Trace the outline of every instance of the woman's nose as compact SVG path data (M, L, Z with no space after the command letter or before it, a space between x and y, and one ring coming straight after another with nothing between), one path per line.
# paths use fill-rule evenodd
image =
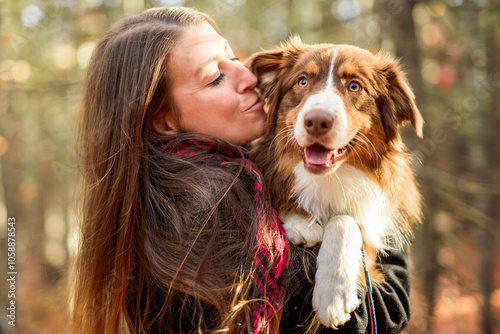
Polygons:
M258 78L247 68L242 64L237 64L238 68L237 76L237 84L236 89L238 93L243 93L247 91L248 90L253 90L256 86L258 82Z

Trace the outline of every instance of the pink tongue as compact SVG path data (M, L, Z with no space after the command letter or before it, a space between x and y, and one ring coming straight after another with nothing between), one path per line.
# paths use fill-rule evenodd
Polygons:
M315 165L329 165L332 157L332 150L329 150L319 145L314 145L304 149L304 159L306 164Z

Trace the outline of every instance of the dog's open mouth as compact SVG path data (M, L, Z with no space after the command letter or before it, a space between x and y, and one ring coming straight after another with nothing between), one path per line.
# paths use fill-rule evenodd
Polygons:
M347 153L349 149L349 144L341 148L337 149L329 149L319 144L315 144L304 148L300 147L300 151L302 155L305 168L314 173L319 173L334 166L336 162L340 161Z

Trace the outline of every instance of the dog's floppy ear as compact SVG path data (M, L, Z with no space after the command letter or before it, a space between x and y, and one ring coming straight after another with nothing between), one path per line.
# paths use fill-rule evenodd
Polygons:
M415 96L407 82L405 75L397 62L385 54L381 53L377 54L379 60L379 69L380 81L383 94L379 98L379 106L381 111L387 138L391 140L397 137L398 127L404 122L409 121L417 135L421 138L423 137L423 130L424 122L420 113L415 103Z
M283 55L283 50L279 49L274 50L258 52L249 57L244 64L248 68L256 75L259 81L258 84L258 88L263 99L268 98L272 93L281 70Z
M258 52L254 54L247 59L244 64L257 76L258 80L257 90L262 100L266 101L268 114L268 129L272 130L277 122L278 114L278 106L281 99L278 82L279 75L282 68L283 52L280 48L276 50Z
M252 55L246 60L244 64L248 68L257 76L259 80L257 88L259 92L260 97L265 100L268 107L268 114L269 112L268 123L272 126L276 123L278 116L278 109L282 96L280 78L284 77L286 72L292 68L297 58L304 48L304 45L298 36L293 36L287 41L283 43L276 49L268 51L264 51L258 52Z
M259 79L258 88L263 98L269 97L273 91L273 87L275 87L282 72L293 67L295 61L304 48L304 45L298 36L293 36L281 44L277 49L258 52L250 56L245 62L245 66L251 70Z

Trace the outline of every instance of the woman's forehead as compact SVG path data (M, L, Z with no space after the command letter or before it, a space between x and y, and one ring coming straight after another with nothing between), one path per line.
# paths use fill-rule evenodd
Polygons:
M223 56L229 47L227 40L222 37L213 29L211 25L206 22L204 24L186 29L181 38L172 51L169 60L171 67L174 71L181 71L185 74L193 78L198 77L203 74L204 69L219 58Z
M228 46L227 40L222 37L213 29L211 25L206 22L199 26L187 28L180 39L172 51L173 58L189 59L189 61L207 59L211 57L218 52L225 51Z

